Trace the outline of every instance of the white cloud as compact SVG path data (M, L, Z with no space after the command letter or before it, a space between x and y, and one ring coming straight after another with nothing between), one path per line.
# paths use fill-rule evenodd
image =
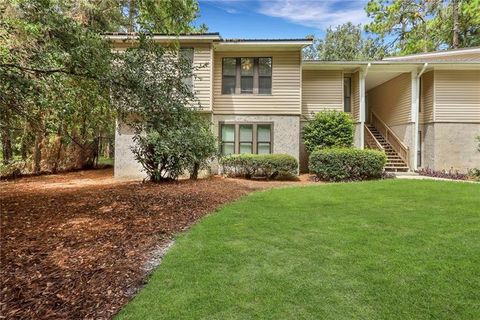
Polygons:
M329 0L325 1L319 0L271 0L269 1L261 1L260 4L259 12L265 15L281 18L297 24L322 30L330 26L336 26L350 21L354 24L358 24L368 22L368 19L364 10L365 1L349 1Z

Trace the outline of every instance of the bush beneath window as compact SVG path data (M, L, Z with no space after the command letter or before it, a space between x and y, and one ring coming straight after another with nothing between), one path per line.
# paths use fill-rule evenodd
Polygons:
M309 166L310 172L314 173L320 180L327 181L352 181L376 179L381 178L387 159L386 155L380 151L368 149L363 150L348 148L331 148L329 149L320 149L315 151L310 155L309 162Z
M224 174L230 177L243 177L249 179L256 177L262 177L268 179L273 179L290 178L298 173L298 163L297 159L290 155L284 154L238 154L224 157L219 160Z
M348 113L337 111L323 111L316 114L314 118L303 128L303 138L305 146L308 152L312 152L317 149L336 147L351 147L353 143L354 133L354 123L352 118Z

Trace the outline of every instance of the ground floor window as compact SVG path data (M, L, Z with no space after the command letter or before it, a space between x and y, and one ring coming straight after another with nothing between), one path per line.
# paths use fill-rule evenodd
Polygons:
M221 123L219 136L220 138L220 150L223 155L248 153L259 154L268 154L272 153L272 123L239 123L233 124L225 123Z

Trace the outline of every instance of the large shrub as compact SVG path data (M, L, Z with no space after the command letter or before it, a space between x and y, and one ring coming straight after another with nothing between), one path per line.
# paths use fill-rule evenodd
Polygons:
M256 177L264 177L268 179L272 179L280 177L289 177L297 174L298 168L298 163L297 159L290 155L284 154L264 154L260 155L256 154L240 154L223 157L220 161L225 175L232 176L249 178Z
M351 147L353 143L354 131L354 122L350 115L344 112L334 111L323 111L316 114L314 118L303 128L303 139L308 152L312 152L316 149L320 148L341 147Z
M330 148L328 149L318 149L311 154L309 160L309 170L313 173L321 180L328 181L347 181L364 180L380 178L387 160L386 155L380 151L368 149L363 150L350 148Z

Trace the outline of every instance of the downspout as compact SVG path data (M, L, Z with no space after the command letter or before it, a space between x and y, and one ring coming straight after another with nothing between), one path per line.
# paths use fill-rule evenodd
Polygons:
M414 120L414 157L413 162L414 160L413 167L414 169L418 169L418 154L419 136L418 132L419 128L419 107L421 94L419 85L421 77L426 70L428 66L428 63L424 63L423 67L419 73L417 74L416 81L416 97L415 101Z
M371 68L371 63L368 63L367 66L361 74L360 77L360 148L364 150L364 139L365 113L366 108L365 105L365 80L368 73L370 66Z

